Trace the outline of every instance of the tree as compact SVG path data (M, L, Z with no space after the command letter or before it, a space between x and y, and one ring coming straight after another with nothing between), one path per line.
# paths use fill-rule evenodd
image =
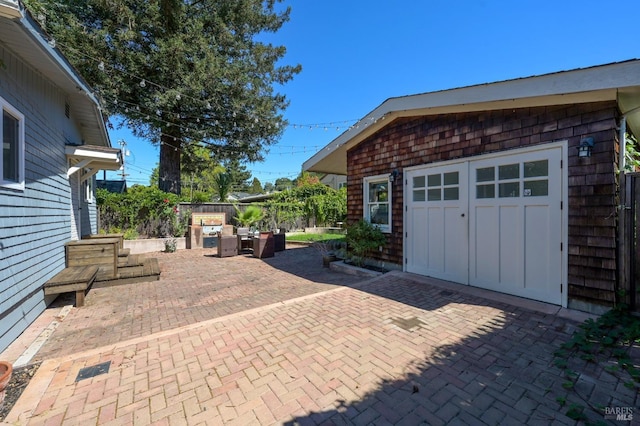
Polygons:
M228 196L231 189L232 183L231 176L227 173L219 173L214 178L219 199L220 202L228 202Z
M181 190L180 156L184 148L193 144L208 146L217 158L231 158L253 162L263 160L263 148L277 142L286 122L281 114L288 104L285 96L274 91L274 85L282 86L301 70L300 66L279 65L287 49L282 46L276 46L257 40L265 33L276 32L289 20L290 7L279 13L274 6L282 0L162 0L149 2L133 0L24 0L34 16L44 17L41 23L65 55L97 92L107 113L122 117L121 125L129 127L135 135L160 145L159 189L178 194Z
M255 178L255 176L249 189L249 193L254 194L261 194L262 192L262 185L258 178Z
M223 164L227 174L229 174L231 180L232 190L240 192L249 192L249 186L248 181L251 177L251 172L246 170L246 166L240 163L239 159L229 159L231 160L226 160Z
M181 158L181 168L183 177L183 185L186 184L189 189L189 199L192 201L197 198L211 199L211 195L217 191L217 182L215 178L219 174L224 172L224 168L214 159L210 150L204 147L196 145L189 145L184 148Z
M289 189L290 189L295 186L292 180L288 178L277 178L275 182L275 189L279 191L283 191Z
M269 193L274 191L275 189L275 187L273 183L271 182L266 182L263 187L263 192L265 193Z
M320 183L320 179L317 173L312 173L304 171L297 177L296 182L296 186L313 185Z

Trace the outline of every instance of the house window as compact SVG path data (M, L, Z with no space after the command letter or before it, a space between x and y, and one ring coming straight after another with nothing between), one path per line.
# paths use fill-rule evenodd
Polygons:
M94 180L93 176L91 176L86 179L83 182L84 201L88 203L92 203L95 201L94 192ZM86 170L85 173L89 173Z
M364 179L364 218L371 223L379 226L382 231L386 233L391 232L391 199L390 182L387 174L379 176L369 177Z
M0 119L1 137L0 141L2 145L0 168L1 173L0 186L20 190L24 189L24 116L0 97L0 107L2 114Z

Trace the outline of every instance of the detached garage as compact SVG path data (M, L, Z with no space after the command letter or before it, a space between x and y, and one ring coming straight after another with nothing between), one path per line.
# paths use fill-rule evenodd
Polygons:
M378 224L387 235L388 244L374 260L410 272L597 313L615 304L619 285L618 243L619 167L624 160L619 154L626 135L640 132L640 60L624 62L502 82L389 99L303 164L304 170L347 175L349 224L363 218Z

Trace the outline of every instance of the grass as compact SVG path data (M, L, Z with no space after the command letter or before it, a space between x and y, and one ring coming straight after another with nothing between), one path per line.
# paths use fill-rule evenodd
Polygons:
M343 241L346 236L342 234L328 233L317 234L309 233L295 233L291 234L286 234L286 241L307 242L311 243L311 242L332 240L336 240Z

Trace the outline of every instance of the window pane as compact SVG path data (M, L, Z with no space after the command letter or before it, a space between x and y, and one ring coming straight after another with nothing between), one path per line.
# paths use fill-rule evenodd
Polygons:
M387 182L379 182L375 183L369 183L369 202L386 202L388 199L387 186Z
M495 185L491 184L492 185L477 185L476 188L476 198L478 199L495 198Z
M459 188L457 187L445 187L443 191L443 196L444 200L458 200L459 198Z
M494 167L490 167L486 168L476 169L476 181L479 182L493 181L495 178L495 168Z
M388 210L388 204L380 204L378 205L371 205L370 208L370 216L369 214L370 223L374 224L385 225L389 225Z
M441 184L441 175L439 174L434 174L432 175L428 175L428 186L431 187L436 186L440 186Z
M524 196L548 196L548 180L538 180L536 181L524 181Z
M425 186L425 176L415 176L417 177L413 177L413 187L416 188L424 188Z
M542 161L528 162L524 162L524 177L548 176L548 160L540 160Z
M3 111L3 122L2 126L3 144L3 151L2 155L3 161L3 180L7 181L18 182L19 178L18 174L19 166L18 168L19 154L18 150L19 140L19 120L14 117L5 111Z
M428 201L440 201L441 199L441 189L439 188L435 189L429 189L428 192Z
M425 190L414 190L413 193L413 200L414 202L425 201Z
M519 164L511 164L507 165L499 166L499 180L516 179L520 177L519 168Z
M457 185L459 182L458 172L452 172L448 173L444 173L444 185Z
M519 197L519 182L511 182L509 183L503 183L499 184L499 198Z

